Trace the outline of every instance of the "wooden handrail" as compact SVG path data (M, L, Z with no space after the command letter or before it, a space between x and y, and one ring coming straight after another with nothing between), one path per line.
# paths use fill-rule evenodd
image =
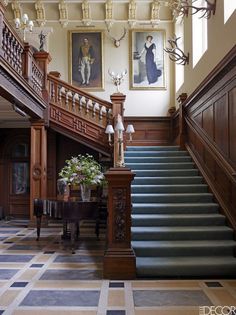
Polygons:
M219 151L209 139L203 131L203 130L196 125L190 118L185 116L185 120L187 124L194 133L198 135L198 137L203 144L207 146L210 150L214 158L217 162L219 164L230 179L230 180L236 184L235 171L235 169L226 161L225 157L222 156Z
M88 93L76 87L71 85L64 81L50 74L48 74L48 81L61 86L65 88L66 90L70 90L72 92L77 93L83 97L88 98L92 101L93 101L99 104L103 104L106 108L111 109L112 107L112 103L99 98ZM49 91L50 89L52 87L49 87Z

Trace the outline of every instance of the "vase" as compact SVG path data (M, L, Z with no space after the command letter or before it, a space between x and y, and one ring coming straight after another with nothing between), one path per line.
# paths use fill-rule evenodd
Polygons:
M80 184L81 193L81 197L82 201L90 201L91 194L91 190L90 186L89 186L85 184Z

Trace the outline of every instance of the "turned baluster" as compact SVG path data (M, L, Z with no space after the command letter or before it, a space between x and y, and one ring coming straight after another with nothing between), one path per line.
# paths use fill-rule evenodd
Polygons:
M94 118L96 114L96 102L94 101L92 101L92 117Z
M82 108L82 96L80 95L78 95L79 101L79 112L81 112Z
M89 112L89 99L87 98L85 98L85 114L87 115Z
M75 112L75 103L76 93L74 92L72 92L72 111Z

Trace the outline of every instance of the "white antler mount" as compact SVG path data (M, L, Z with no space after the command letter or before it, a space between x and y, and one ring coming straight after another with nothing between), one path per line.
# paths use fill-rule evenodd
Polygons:
M117 39L112 36L111 37L110 30L107 26L108 35L110 39L111 39L113 43L116 48L120 47L120 43L123 38L124 40L125 35L126 37L127 30L128 29L124 28L124 31L122 36L118 39Z

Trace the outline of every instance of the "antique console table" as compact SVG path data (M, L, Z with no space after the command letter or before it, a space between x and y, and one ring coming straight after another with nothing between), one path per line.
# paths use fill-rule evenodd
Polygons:
M41 221L44 214L47 218L58 219L62 219L63 223L63 238L66 238L67 231L67 227L68 223L70 227L70 234L72 250L72 253L74 253L75 241L79 234L79 224L80 220L89 219L93 219L96 221L95 232L99 239L99 215L98 202L68 201L57 200L41 199L34 199L34 215L36 216L37 224L37 241L40 237Z

